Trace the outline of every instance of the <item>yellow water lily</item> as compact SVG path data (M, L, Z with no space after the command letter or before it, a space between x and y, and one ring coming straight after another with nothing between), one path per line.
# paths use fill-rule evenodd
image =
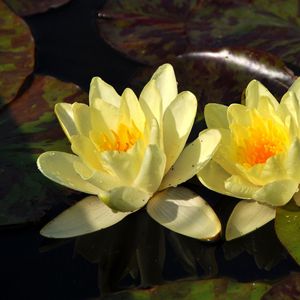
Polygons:
M232 104L228 107L220 104L208 104L205 108L205 118L208 128L220 130L222 137L221 143L213 158L198 174L199 180L207 187L220 193L244 199L237 204L229 218L226 230L226 239L230 240L248 233L265 224L275 218L276 207L285 205L292 197L297 198L298 186L300 182L300 81L299 78L290 88L279 103L267 89L260 83L254 80L250 82L246 89L245 96L245 105L239 104Z
M218 130L206 130L200 133L197 139L184 148L195 118L197 105L196 97L190 92L186 91L178 94L174 71L170 63L159 67L142 91L138 100L133 91L127 87L120 97L113 88L98 77L92 79L89 95L89 106L81 103L60 103L56 105L55 112L65 133L70 141L73 154L54 151L46 152L40 155L37 162L39 170L51 180L68 187L90 195L63 212L41 230L41 234L48 237L62 238L81 235L108 227L120 221L129 214L145 206L150 216L164 226L174 231L194 238L205 239L213 238L220 232L221 226L218 218L209 205L199 196L187 188L177 186L195 175L209 160L217 148L221 138Z

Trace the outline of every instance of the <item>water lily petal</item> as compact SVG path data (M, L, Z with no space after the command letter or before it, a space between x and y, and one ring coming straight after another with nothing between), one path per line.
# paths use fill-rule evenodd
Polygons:
M288 91L291 91L295 93L297 98L298 98L300 102L300 78L298 77L291 86Z
M103 203L102 203L98 197L94 196L88 196L63 212L51 221L40 231L41 235L51 238L68 238L85 234L109 227L117 223L127 216L130 213L119 212L115 212Z
M280 180L265 185L258 190L258 191L253 194L253 199L259 202L274 206L280 206L284 205L289 201L290 201L293 196L298 190L298 182L297 182L293 180Z
M93 107L96 99L101 99L112 105L116 107L120 107L120 97L119 95L112 86L108 84L100 78L98 77L94 77L91 82L90 86L89 95L89 103L91 107Z
M245 106L240 104L235 103L231 105L230 105L227 110L227 116L229 125L233 123L235 124L247 126L251 124L250 111L250 109L249 108Z
M225 185L224 184L227 179L230 178L231 175L224 170L218 163L213 160L211 160L202 169L198 172L197 176L201 183L208 188L219 193L231 196L233 196L229 191L225 189Z
M55 113L57 117L64 132L68 138L70 141L70 139L73 135L77 135L79 133L77 129L76 125L74 121L74 117L73 112L72 105L68 103L59 103L55 105Z
M219 131L215 129L210 129L202 131L199 135L197 139L196 139L186 147L184 149L178 158L175 163L169 171L165 176L160 187L160 190L172 186L176 186L192 177L200 171L204 167L214 154L218 147L219 143L221 139L221 135Z
M97 154L97 150L94 145L88 137L81 135L75 135L77 136L72 136L71 141L71 145L72 151L80 157L84 163L86 163L90 168L95 169L102 169L102 167L98 158Z
M170 188L158 193L148 201L147 210L148 214L156 221L167 228L171 230L187 236L199 239L204 239L206 240L215 238L221 232L221 225L218 218L210 206L198 195L186 188L182 187L175 188Z
M300 206L300 191L296 192L293 196L293 198L297 206Z
M139 98L140 100L140 104L144 112L147 119L148 123L154 118L156 119L159 125L160 126L161 126L162 120L162 102L161 95L158 89L154 80L150 80L143 89L141 93Z
M150 198L149 194L145 192L135 188L127 186L122 186L113 189L107 192L102 192L98 195L101 200L112 209L123 212L132 212L137 210L144 206Z
M139 172L133 184L136 187L152 195L158 188L161 183L164 174L166 159L165 155L160 149L158 145L149 145L146 150L142 164Z
M173 67L169 64L165 64L161 66L160 66L153 75L152 77L155 81L157 87L159 91L162 98L162 103L163 113L166 109L176 97L178 92L177 89L177 83Z
M279 105L278 101L273 96L266 87L256 80L252 80L248 85L245 92L245 96L246 106L250 108L258 108L262 97L266 97L271 105L276 109Z
M128 121L124 124L130 124L132 121L134 124L140 132L144 132L145 122L145 116L140 104L135 94L131 89L127 88L123 91L121 105L121 111L120 115L123 117L122 111L124 110L127 111L123 114L128 116ZM124 108L123 110L122 108L123 106Z
M196 98L192 93L188 92L181 92L176 98L170 105L165 112L163 119L163 128L164 148L166 155L167 159L166 168L166 173L168 171L177 159L182 150L183 149L192 127L196 113L197 107L197 102Z
M91 194L98 194L100 191L100 189L88 182L82 179L80 175L75 172L73 165L76 162L81 162L80 158L75 155L70 154L62 152L54 151L50 151L42 154L38 157L37 164L39 169L45 176L54 181L69 188L83 192Z
M243 200L238 203L235 207L228 221L226 228L226 232L225 234L226 240L231 240L239 237L251 232L264 225L270 221L275 218L276 210L270 206L264 205L254 201L249 201Z
M72 106L73 111L74 121L78 130L79 134L84 135L88 137L91 129L90 110L88 106L85 104L79 103L76 103L72 104Z
M204 110L204 114L206 123L208 128L228 128L229 126L227 118L227 111L228 107L227 106L215 103L209 103L205 106Z
M238 198L247 199L251 199L256 191L259 190L259 187L253 184L248 181L237 175L233 175L225 181L225 189L231 193L233 195Z
M289 176L299 182L300 182L300 169L298 163L300 156L300 140L298 137L291 145L286 156L286 161L285 166L288 177Z

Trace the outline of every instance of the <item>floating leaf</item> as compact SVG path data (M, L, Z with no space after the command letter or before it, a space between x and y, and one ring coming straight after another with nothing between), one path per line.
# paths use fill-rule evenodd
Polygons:
M259 300L262 296L269 288L269 284L259 283L240 283L224 278L205 280L191 281L179 281L159 286L146 290L136 290L126 291L104 297L105 300L157 300L161 299L168 300L175 300L179 299L192 300L197 300L201 299L210 300Z
M32 0L4 0L11 9L21 16L27 16L39 13L43 13L52 8L55 8L70 2L70 0L38 0L40 1Z
M300 234L299 236L300 228L300 208L293 203L290 203L284 207L277 208L275 221L275 228L278 238L288 251L291 256L295 259L298 264L300 264Z
M279 56L289 63L299 65L300 61L298 30L300 19L298 15L298 4L295 0L281 1L279 6L273 1L254 0L250 1L246 0L242 1L233 0L225 1L166 1L160 0L148 1L144 0L136 2L128 0L122 1L108 1L99 14L99 28L100 34L104 40L114 48L123 53L132 59L143 63L156 64L183 53L194 51L203 51L216 48L234 46L250 47L270 52Z
M213 102L222 103L228 105L234 102L240 102L243 91L249 82L254 78L260 81L268 87L273 94L280 98L287 89L293 82L295 78L292 71L287 68L281 60L272 55L262 51L252 50L245 48L229 48L213 51L187 53L169 61L173 64L179 84L179 90L190 90L197 96L198 102L198 118L202 118L203 109L206 103ZM139 90L153 71L155 67L143 67L132 80L132 85Z
M14 99L27 76L31 74L33 70L34 60L34 42L32 36L28 27L24 21L10 10L6 6L1 0L0 2L0 80L0 108L2 107Z
M76 85L69 83L65 83L49 76L36 76L28 89L18 98L13 101L0 112L0 120L1 130L0 141L1 145L0 154L1 159L0 166L1 181L0 186L0 224L6 224L21 223L35 220L42 216L46 208L57 201L61 201L62 196L60 192L68 190L59 187L47 179L37 170L36 163L36 159L39 153L49 150L66 150L70 148L66 139L54 115L53 108L56 102L72 102L76 101L81 102L87 99L87 95L80 90Z
M299 273L295 273L282 280L278 283L273 285L269 291L262 297L262 300L293 300L300 299L300 275Z

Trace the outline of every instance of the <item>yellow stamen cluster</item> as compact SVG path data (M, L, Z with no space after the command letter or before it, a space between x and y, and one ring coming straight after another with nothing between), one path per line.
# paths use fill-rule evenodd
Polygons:
M101 151L126 151L132 147L140 137L141 133L133 123L132 126L128 127L128 126L122 123L120 123L116 132L115 131L111 131L112 134L110 138L105 134L103 133L102 132L100 137L101 145L98 146L100 147Z
M251 124L248 126L242 126L239 124L233 124L231 125L233 141L236 152L237 160L246 167L250 167L258 164L265 163L269 158L285 151L289 144L289 137L287 128L281 122L268 118L264 118L256 112L251 113Z

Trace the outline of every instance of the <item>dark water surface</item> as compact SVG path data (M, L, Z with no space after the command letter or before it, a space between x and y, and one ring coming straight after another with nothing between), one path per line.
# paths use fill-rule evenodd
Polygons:
M1 262L0 267L0 299L97 299L99 292L98 286L105 273L98 274L98 265L91 263L74 251L75 239L56 242L45 239L39 235L40 228L65 207L54 207L39 223L20 226L1 228L0 245ZM36 73L51 75L60 79L76 83L88 91L89 83L92 77L97 75L116 87L119 92L125 87L130 77L139 65L130 61L107 46L98 35L96 27L97 10L103 5L104 1L88 0L74 0L63 7L38 15L26 18L36 42ZM205 277L228 276L241 281L275 279L288 274L291 270L300 271L298 267L280 246L274 234L272 222L253 235L230 243L217 242L208 244L180 236L163 229L157 229L157 225L152 221L147 219L147 223L152 231L145 236L145 246L149 240L149 251L166 252L166 258L161 278L171 280L192 275L188 272ZM136 251L136 244L131 239L141 226L139 222L147 216L141 211L137 216L131 216L116 226L129 226L130 230L122 237L127 241L123 248L119 246L118 251ZM138 275L135 281L125 278L122 285L141 283L141 279ZM153 237L158 231L166 242L165 247ZM201 191L208 199L216 197L214 193L208 191L203 188ZM110 264L114 269L105 272L118 272L118 267L122 262L119 257L119 262ZM153 275L156 271L157 265L153 264L152 277L142 283L150 284L154 282ZM196 266L187 266L192 257ZM215 206L216 210L222 211L222 206ZM181 258L185 253L188 258ZM115 278L110 273L109 278Z

